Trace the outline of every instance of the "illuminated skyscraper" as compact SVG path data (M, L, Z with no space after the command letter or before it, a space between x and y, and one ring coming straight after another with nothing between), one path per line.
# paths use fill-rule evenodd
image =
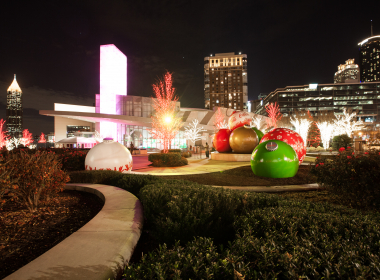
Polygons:
M356 64L354 64L354 59L348 59L345 64L342 64L338 66L338 71L335 73L334 78L334 83L358 83L359 81L359 66Z
M242 110L247 108L248 97L247 74L247 54L236 54L232 52L230 53L219 53L214 56L204 57L204 84L205 104L205 108L212 110L214 106L230 108L237 110Z
M366 39L359 43L359 50L360 82L369 82L380 81L380 40L380 36L373 36Z
M7 91L7 98L6 115L7 121L6 123L8 132L11 137L21 138L22 136L23 117L22 96L22 92L16 80L16 75L15 73L13 83L9 87Z

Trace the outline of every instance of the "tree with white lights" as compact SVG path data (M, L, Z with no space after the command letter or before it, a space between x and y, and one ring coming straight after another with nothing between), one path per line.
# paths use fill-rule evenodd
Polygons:
M356 113L356 112L349 113L346 109L345 107L343 110L343 115L335 115L336 119L334 121L334 125L335 127L333 136L344 134L347 134L350 138L353 131L361 130L364 126L364 123L361 121L355 121Z
M332 138L335 126L331 123L327 121L321 121L323 122L318 122L316 123L320 131L321 139L321 141L325 150L327 150L329 147L329 143L331 138Z
M185 139L187 139L193 143L193 146L197 140L201 140L205 138L205 137L201 135L201 132L206 131L203 127L204 126L198 126L199 122L196 118L194 121L187 126L185 128Z
M155 84L153 84L153 90L156 96L153 100L153 107L155 112L152 117L152 128L151 132L153 138L162 141L163 147L163 152L168 153L169 146L171 142L175 137L182 125L182 118L178 116L176 109L176 101L178 101L178 98L175 94L175 89L172 85L172 74L168 72L164 75L164 78L160 80Z
M295 127L295 131L300 135L304 142L304 143L306 147L308 131L311 123L311 120L308 118L302 118L298 116L294 115L296 116L291 116L290 121L291 124Z
M17 147L22 144L21 141L21 139L19 138L14 137L11 139L13 146L14 144L15 148L19 148Z
M93 136L93 137L97 143L97 144L103 142L103 138L98 131L95 130L95 132Z
M260 115L257 115L257 114L251 118L251 126L255 127L259 130L261 130L263 128L264 124L264 117Z

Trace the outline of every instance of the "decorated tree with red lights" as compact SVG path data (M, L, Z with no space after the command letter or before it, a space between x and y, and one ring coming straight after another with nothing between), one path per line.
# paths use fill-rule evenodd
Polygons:
M9 138L8 134L7 136L7 132L4 128L5 122L2 118L0 121L0 149L4 146L5 146L7 141Z
M282 114L280 112L280 108L276 101L275 103L272 103L268 104L265 106L267 114L270 119L268 120L267 121L267 128L274 127L272 128L277 128L277 122L282 118Z
M152 137L161 141L164 147L163 152L167 153L171 142L175 137L182 125L181 118L182 117L178 117L178 114L176 110L176 101L178 101L178 97L175 94L175 88L172 87L172 73L167 72L162 79L155 84L153 84L153 90L155 94L156 99L153 99L153 107L155 111L152 117L152 131L151 129Z
M41 133L38 143L46 143L45 134L43 133Z
M23 146L24 144L24 147L26 147L32 143L33 143L32 135L33 134L29 132L28 129L24 129L23 132L23 136L20 141Z

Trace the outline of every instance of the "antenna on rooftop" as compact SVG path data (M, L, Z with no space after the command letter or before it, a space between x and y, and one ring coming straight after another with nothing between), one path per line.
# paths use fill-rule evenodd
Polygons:
M371 22L371 38L373 36L373 32L372 19Z

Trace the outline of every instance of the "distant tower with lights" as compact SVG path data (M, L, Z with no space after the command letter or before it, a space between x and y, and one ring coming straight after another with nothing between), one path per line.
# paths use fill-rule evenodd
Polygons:
M15 73L13 83L9 87L7 91L7 97L6 116L7 120L6 124L8 133L9 133L10 137L22 138L23 117L22 96L22 92L16 80L16 75Z
M334 78L334 83L358 83L359 81L359 67L358 65L354 63L354 59L347 59L345 63L338 66L338 71L335 73Z
M371 37L368 38L359 43L359 49L360 81L365 82L380 81L380 35L374 36L373 37L372 22L371 20Z
M247 54L236 54L233 52L229 53L218 53L214 56L204 57L204 86L205 108L212 110L214 106L229 108L242 111L248 108L248 99Z

